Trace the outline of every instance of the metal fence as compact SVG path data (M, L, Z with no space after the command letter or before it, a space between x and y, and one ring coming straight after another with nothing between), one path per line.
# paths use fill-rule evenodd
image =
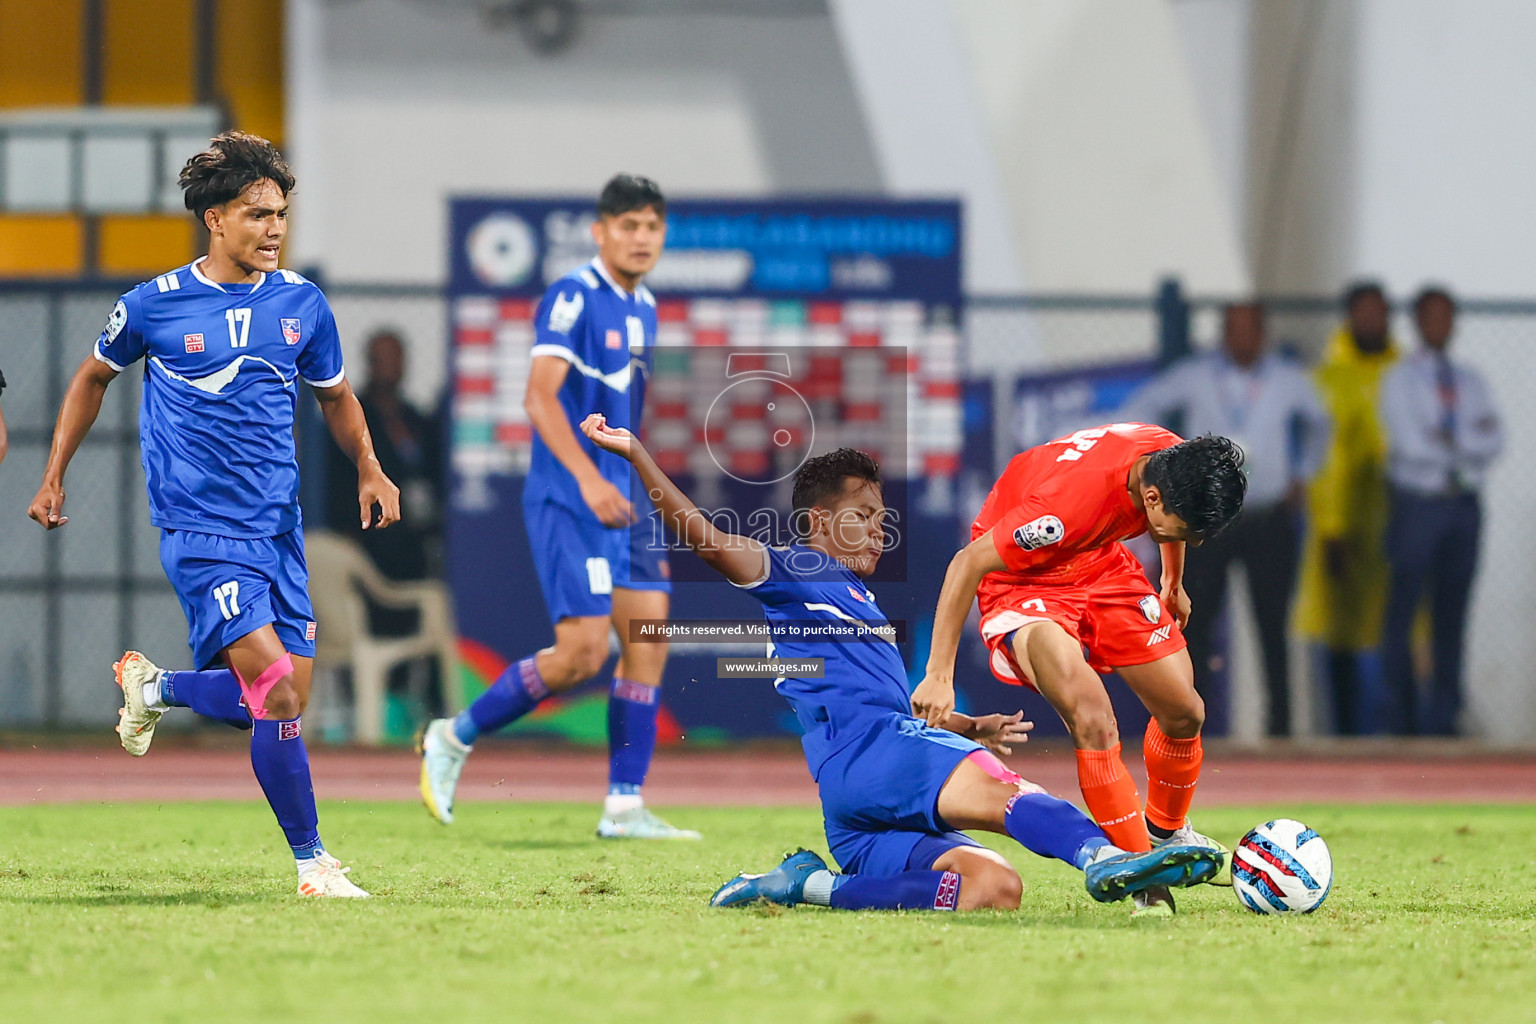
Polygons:
M117 705L107 666L128 645L170 666L188 663L184 619L159 565L157 532L149 524L137 447L138 373L123 373L109 390L100 418L68 471L69 528L46 535L24 517L43 470L55 414L71 374L89 349L117 295L133 282L0 283L0 365L12 383L2 400L12 449L0 472L0 727L90 727L111 725ZM1476 732L1498 742L1536 742L1536 634L1526 622L1536 603L1536 533L1526 528L1526 512L1536 501L1536 477L1521 468L1520 439L1536 426L1536 407L1525 394L1536 378L1536 302L1464 302L1455 344L1458 355L1485 372L1505 418L1510 450L1488 484L1483 559L1468 642L1469 722ZM1187 324L1187 336L1197 348L1212 345L1219 333L1220 300L1161 295L974 297L966 316L967 374L996 381L994 433L999 462L1012 453L1011 385L1021 373L1156 356L1164 339ZM381 327L397 329L413 348L406 395L424 407L436 405L445 383L447 320L444 296L434 287L337 285L328 289L354 379L360 378L365 337ZM1269 302L1271 341L1307 360L1317 357L1340 321L1333 299L1287 298ZM1295 685L1302 731L1317 731L1323 718L1302 659ZM1411 349L1413 333L1401 314L1393 323L1399 341ZM305 477L319 477L311 463Z

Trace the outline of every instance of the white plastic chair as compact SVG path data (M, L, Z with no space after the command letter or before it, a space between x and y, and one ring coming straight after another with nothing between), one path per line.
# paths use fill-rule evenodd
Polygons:
M362 743L377 744L383 740L385 699L390 669L414 658L434 657L437 661L444 700L456 693L456 631L448 588L439 581L392 582L381 574L360 545L332 531L318 530L306 533L306 557L317 624L316 668L327 670L350 666L354 698L354 737ZM367 601L363 597L389 609L415 609L419 615L419 628L413 636L375 637L369 630ZM313 697L322 697L319 686Z

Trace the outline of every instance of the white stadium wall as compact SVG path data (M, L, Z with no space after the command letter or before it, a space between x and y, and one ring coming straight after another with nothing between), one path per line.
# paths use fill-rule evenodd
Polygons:
M1431 278L1467 296L1531 296L1536 253L1536 64L1536 6L1524 0L862 0L728 1L691 15L672 3L587 4L580 37L565 53L537 57L510 28L491 28L470 0L288 0L288 143L299 180L291 261L323 267L331 281L438 283L444 279L445 197L458 192L559 194L592 190L619 168L652 175L674 194L872 193L961 196L967 202L969 291L1149 293L1158 278L1173 273L1194 293L1333 294L1352 275L1379 276L1399 298ZM1474 719L1494 740L1536 741L1536 688L1525 684L1536 661L1536 633L1502 630L1509 602L1536 606L1536 539L1525 524L1529 494L1512 452L1490 482L1487 551L1469 645ZM1006 379L1025 368L1149 354L1152 329L1112 332L991 312L973 319L970 360ZM405 321L413 348L412 396L430 402L443 382L445 321L435 307L354 299L337 304L355 375L361 335L376 325ZM1480 324L1460 342L1466 358L1490 371L1514 439L1536 428L1536 410L1509 365L1530 366L1536 347Z

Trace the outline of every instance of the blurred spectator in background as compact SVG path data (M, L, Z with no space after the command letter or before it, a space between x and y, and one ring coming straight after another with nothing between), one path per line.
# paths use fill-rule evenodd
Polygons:
M1221 664L1213 647L1213 627L1225 600L1229 566L1235 561L1244 563L1261 645L1268 702L1267 731L1272 737L1290 734L1289 667L1286 628L1297 572L1300 539L1299 518L1306 483L1317 470L1328 434L1328 418L1308 376L1289 360L1267 350L1265 309L1257 302L1226 306L1219 350L1197 354L1174 365L1143 387L1120 412L1121 419L1159 424L1192 437L1207 433L1227 436L1244 448L1249 485L1242 513L1229 529L1186 554L1185 585L1194 610L1185 632L1200 689Z
M327 521L328 527L360 542L382 573L394 580L420 579L438 575L441 558L442 457L437 422L407 401L400 388L406 372L405 344L397 331L386 329L372 333L366 344L367 380L358 394L383 472L399 485L401 496L401 521L388 531L362 530L353 479L342 452L332 443L328 479Z
M8 451L8 435L3 415L3 411L0 411L0 462L3 462ZM0 395L2 395L6 385L6 380L2 371L0 371Z
M1314 374L1318 389L1331 420L1331 436L1321 468L1309 492L1309 535L1305 546L1296 620L1298 632L1326 648L1326 673L1332 697L1335 732L1344 736L1376 731L1367 691L1379 688L1379 680L1367 674L1380 667L1372 655L1380 638L1388 576L1383 541L1388 515L1384 438L1377 409L1381 380L1397 359L1398 351L1389 333L1389 308L1383 288L1372 281L1350 285L1343 298L1347 318L1330 341Z
M1386 433L1391 515L1385 546L1392 574L1382 643L1387 702L1383 717L1389 732L1456 735L1461 702L1461 668L1466 617L1478 556L1482 517L1479 494L1488 464L1500 453L1503 440L1499 419L1481 374L1449 358L1457 304L1446 289L1431 287L1420 292L1414 304L1415 323L1423 348L1394 367L1383 380L1380 400L1381 418ZM1410 648L1410 630L1426 587L1429 593L1432 663L1428 701L1421 703Z

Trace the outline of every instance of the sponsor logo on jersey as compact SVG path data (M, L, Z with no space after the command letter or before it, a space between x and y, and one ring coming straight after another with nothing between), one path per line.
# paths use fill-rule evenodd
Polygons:
M623 337L621 332L615 329L608 329L605 335L605 347L608 349L617 350L623 348Z
M296 719L291 721L285 721L279 722L279 732L278 737L279 741L298 739L301 734L301 719Z
M1157 596L1147 595L1139 600L1138 605L1142 613L1149 623L1155 624L1159 622L1161 618L1162 608L1160 600Z
M311 641L316 638L317 626L316 622L312 621L307 621L305 631L305 639Z
M579 318L584 306L584 295L579 289L568 298L558 293L551 306L548 321L548 329L556 334L568 334Z
M108 342L114 341L126 325L128 315L124 301L119 300L112 309L104 329L105 334Z
M186 353L202 353L205 349L204 335L201 333L190 333L184 335L184 347Z
M1171 634L1172 624L1168 624L1153 631L1148 640L1147 646L1153 646L1169 639Z
M1013 535L1015 543L1023 550L1030 551L1059 542L1066 534L1061 520L1052 514L1038 518L1017 528Z
M851 597L856 601L860 603L864 603L866 599L863 594L850 585L848 585L847 589Z
M290 346L295 345L299 342L301 335L300 319L294 318L281 318L280 323L282 332L285 342Z

